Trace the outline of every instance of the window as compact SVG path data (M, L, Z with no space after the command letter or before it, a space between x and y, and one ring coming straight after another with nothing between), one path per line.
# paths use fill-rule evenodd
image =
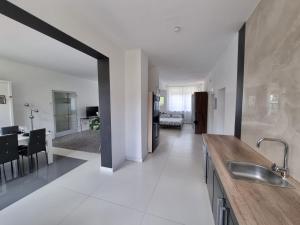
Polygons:
M168 90L168 110L171 111L184 111L191 112L192 108L192 94L197 91L197 87L189 86L187 87L169 87Z
M182 87L169 87L167 91L168 91L168 99L167 103L168 107L168 111L173 111L182 112L184 116L184 122L187 123L192 123L192 97L193 93L199 91L200 88L199 88L195 86L186 86Z
M160 102L159 103L160 107L163 106L164 106L165 102L165 97L161 96L160 98Z

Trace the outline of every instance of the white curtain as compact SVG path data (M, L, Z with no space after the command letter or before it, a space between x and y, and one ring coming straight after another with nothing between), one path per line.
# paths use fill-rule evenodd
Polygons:
M184 112L184 119L185 123L192 123L192 95L193 93L198 91L198 89L200 89L195 86L185 86L181 87L168 87L167 92L168 90L168 111Z

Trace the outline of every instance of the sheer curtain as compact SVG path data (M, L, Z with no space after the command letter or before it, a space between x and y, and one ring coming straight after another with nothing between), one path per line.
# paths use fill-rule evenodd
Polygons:
M185 123L192 123L192 114L191 116L192 110L192 94L197 91L199 89L195 86L185 86L181 87L168 87L167 92L168 90L168 111L184 112L184 119Z

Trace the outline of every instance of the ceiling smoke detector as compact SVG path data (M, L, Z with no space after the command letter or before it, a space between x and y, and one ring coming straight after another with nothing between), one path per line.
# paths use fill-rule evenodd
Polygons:
M174 28L174 32L177 33L181 31L181 27L179 26L175 26Z

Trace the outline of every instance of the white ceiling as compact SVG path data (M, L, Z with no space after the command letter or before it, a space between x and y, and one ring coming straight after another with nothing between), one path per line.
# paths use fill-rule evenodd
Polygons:
M50 8L55 12L62 12L71 19L79 24L83 24L99 34L103 34L124 48L142 48L149 56L151 64L159 68L161 79L165 81L195 81L203 79L211 70L215 64L218 58L227 46L233 35L248 18L260 0L91 0L87 1L77 0L53 0L49 1L31 0L13 0L11 1L21 6L26 6L26 9L32 9L47 12ZM173 28L178 25L182 27L181 33L173 33Z
M77 76L77 77L92 80L97 80L97 61L93 58L53 39L4 16L0 15L1 38L0 45L0 57L11 60L44 68L56 71L62 73Z

